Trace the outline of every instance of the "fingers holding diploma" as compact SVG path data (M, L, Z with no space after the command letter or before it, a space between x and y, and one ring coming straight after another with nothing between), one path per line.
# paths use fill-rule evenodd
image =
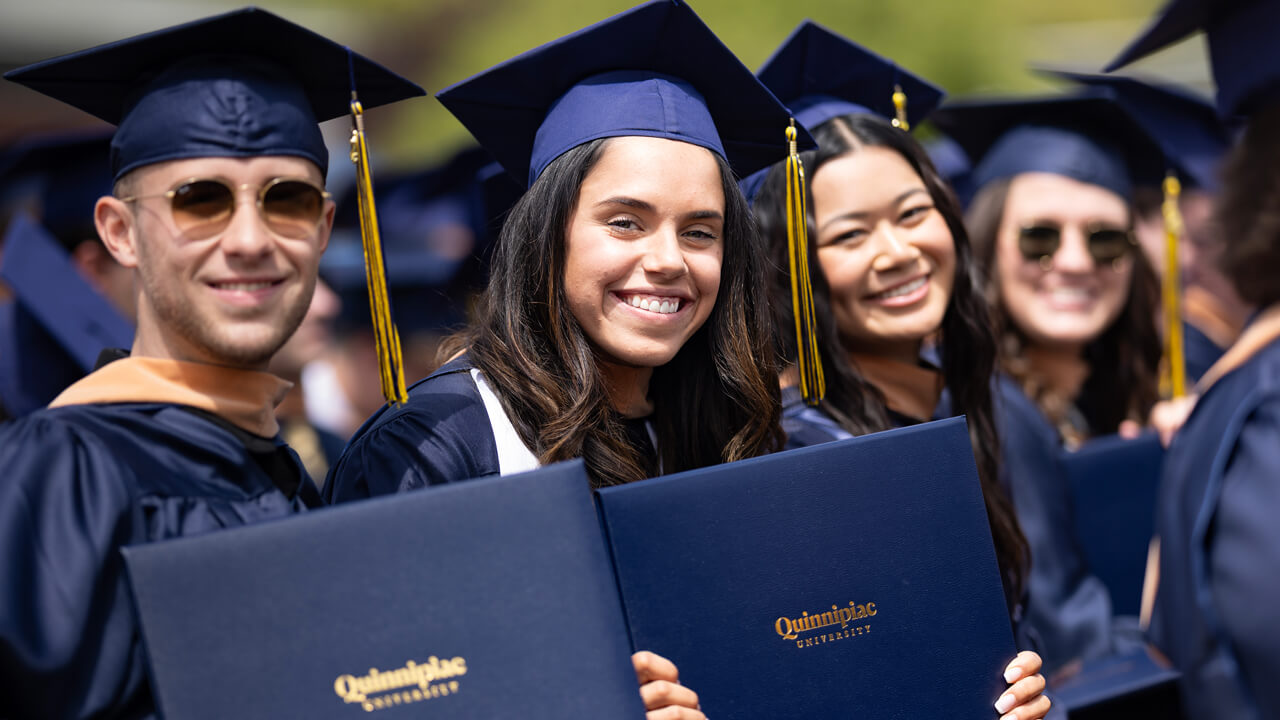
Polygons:
M633 654L632 659L640 687L640 692L647 711L646 720L705 720L705 715L699 710L697 693L679 684L677 666L669 660L651 652L643 651ZM1038 670L1040 660L1036 657L1036 666Z
M1051 706L1049 698L1044 695L1045 683L1043 676L1039 673L1042 663L1040 656L1035 652L1025 651L1018 654L1006 668L1003 675L1010 686L995 703L995 708L1000 715L1000 720L1031 720L1045 717Z

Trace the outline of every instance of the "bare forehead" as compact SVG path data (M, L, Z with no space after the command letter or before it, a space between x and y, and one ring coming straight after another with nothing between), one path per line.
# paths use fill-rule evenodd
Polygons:
M810 180L815 203L815 212L818 216L852 211L857 206L869 209L886 203L893 204L909 190L918 189L928 192L923 181L906 159L893 149L877 146L860 146L855 150L828 161L817 168Z
M1076 221L1082 222L1103 221L1125 224L1129 219L1129 205L1123 197L1106 188L1052 173L1025 173L1015 177L1011 182L1005 204L1005 218L1016 222L1028 219L1055 219L1063 222Z
M712 151L690 143L662 138L627 136L610 139L605 145L599 158L582 184L582 197L590 202L601 197L624 195L649 202L711 204L719 211L724 208L723 185L718 161Z

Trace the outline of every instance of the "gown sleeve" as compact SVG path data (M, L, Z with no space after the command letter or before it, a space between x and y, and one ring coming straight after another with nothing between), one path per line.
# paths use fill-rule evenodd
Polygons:
M99 444L55 420L33 416L0 430L0 554L6 589L0 607L0 697L0 717L78 718L121 707L145 680L143 664L119 547L130 543L137 525L127 469L120 468Z
M1209 543L1209 577L1215 606L1240 662L1243 677L1257 703L1260 717L1280 717L1280 628L1275 612L1280 599L1280 472L1280 395L1274 394L1247 418L1226 468Z
M1060 445L1052 428L1031 401L1009 382L1003 382L996 402L1002 449L1002 472L1013 501L1016 515L1030 546L1031 560L1025 621L1037 639L1047 675L1073 660L1101 657L1114 651L1110 596L1104 584L1089 571L1074 533L1073 506L1069 484L1060 457Z
M332 468L324 484L325 498L330 504L496 474L499 470L497 451L486 411L468 373L453 373L432 379L416 388L405 405L394 408L385 408L367 422L350 441L342 456Z

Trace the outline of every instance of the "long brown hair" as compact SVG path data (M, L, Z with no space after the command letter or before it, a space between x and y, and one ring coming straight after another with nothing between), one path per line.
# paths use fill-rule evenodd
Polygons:
M604 138L575 147L552 162L511 210L505 222L492 261L488 288L478 303L476 323L448 341L445 353L466 349L473 364L487 375L520 437L543 463L582 457L595 485L604 486L765 454L781 447L780 408L769 308L763 297L766 280L760 236L727 162L716 154L725 198L724 250L718 299L708 319L667 364L654 370L649 387L658 458L646 457L629 441L622 419L611 409L595 349L570 311L564 290L565 232L577 202L580 187L610 141Z
M997 237L1004 214L1010 179L995 180L979 191L969 209L967 220L975 251L982 266L987 269L994 326L1000 340L1000 365L1060 428L1068 406L1073 403L1087 421L1092 435L1115 433L1126 418L1143 422L1158 398L1157 378L1161 352L1161 343L1155 317L1159 294L1158 279L1142 252L1136 249L1130 253L1133 263L1129 294L1118 318L1084 349L1084 358L1090 370L1077 398L1057 398L1044 378L1038 376L1023 354L1027 339L1011 320L1003 304L997 275L994 271ZM1130 206L1131 228L1133 210Z
M823 165L866 146L887 148L900 154L919 176L951 232L956 250L955 280L940 330L942 375L956 415L965 414L997 556L1011 599L1020 598L1027 571L1028 547L1007 492L1000 482L1000 447L993 406L991 383L997 353L982 286L955 196L914 137L872 114L852 114L832 119L812 131L820 149L800 154L809 182L807 187L810 237L816 237L811 180ZM859 374L849 360L848 350L855 342L840 335L832 309L830 285L822 272L811 273L818 324L819 352L826 377L826 398L821 408L850 433L858 435L891 427L883 394ZM781 356L793 365L796 353L788 268L785 216L785 178L781 164L771 169L755 200L754 209L768 242L775 271L771 289ZM819 268L815 242L809 242L810 267Z
M1218 263L1242 299L1262 309L1280 300L1280 283L1276 280L1280 269L1280 177L1276 170L1280 163L1280 105L1274 105L1250 118L1239 143L1229 155L1223 167L1223 187L1215 215L1226 239Z

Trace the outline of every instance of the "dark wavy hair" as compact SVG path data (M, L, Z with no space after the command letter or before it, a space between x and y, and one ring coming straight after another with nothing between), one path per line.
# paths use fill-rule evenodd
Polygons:
M576 206L581 185L607 147L610 139L600 139L575 147L552 162L508 214L492 259L488 288L478 302L474 325L449 339L442 355L466 349L473 364L486 374L519 435L543 463L582 457L595 485L606 486L765 454L781 447L780 398L774 361L771 319L765 295L765 263L758 231L728 163L716 154L725 198L722 270L718 297L709 318L668 363L654 370L649 387L658 458L645 457L629 439L623 421L611 407L595 349L572 314L564 294L565 233Z
M1280 176L1275 169L1280 166L1280 105L1274 105L1250 118L1241 139L1224 164L1222 191L1215 214L1226 238L1218 264L1243 300L1262 308L1280 301L1280 206Z
M1021 352L1028 340L1011 320L1000 298L997 274L991 270L989 290L995 328L1000 340L1000 365L1060 428L1068 408L1072 403L1082 413L1093 435L1115 433L1126 418L1144 422L1158 398L1157 382L1162 346L1155 314L1160 300L1158 279L1143 253L1136 249L1129 254L1133 259L1133 270L1128 297L1118 318L1094 341L1085 346L1084 357L1090 371L1077 398L1056 398L1043 378L1038 377ZM968 224L976 253L983 267L989 270L995 267L996 242L1011 181L1005 179L992 182L978 192L968 212ZM1130 228L1133 223L1133 210L1130 206Z
M812 131L820 149L800 154L808 185L809 258L818 326L818 347L826 378L826 398L820 407L850 433L863 434L891 427L883 394L860 375L848 357L855 342L840 333L832 309L830 286L819 267L811 181L826 163L865 147L884 147L902 156L921 179L952 234L956 253L956 277L939 333L942 374L955 414L966 416L998 560L1011 598L1020 598L1027 571L1028 545L1015 516L1011 500L1000 482L1000 445L995 420L991 386L996 356L995 338L990 328L989 311L955 195L914 138L875 114L852 114L834 118ZM785 167L780 163L771 169L753 204L762 231L769 242L774 271L771 289L780 354L788 364L795 364L797 351L791 295L785 216Z

